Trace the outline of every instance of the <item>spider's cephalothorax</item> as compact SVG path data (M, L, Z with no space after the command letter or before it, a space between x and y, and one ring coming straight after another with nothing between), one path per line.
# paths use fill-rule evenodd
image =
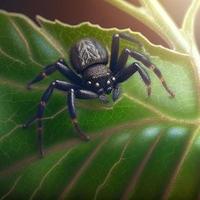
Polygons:
M110 94L113 88L113 84L116 78L112 76L112 72L110 70L106 65L108 64L108 53L107 51L100 43L93 39L89 38L84 38L86 39L82 39L75 44L71 49L71 62L73 67L76 72L82 76L84 86L89 90L93 91L99 95Z
M38 139L41 157L43 155L42 142L42 119L46 105L54 89L60 90L67 94L67 104L69 113L73 124L77 132L82 139L87 140L90 138L83 133L78 124L76 116L75 106L74 104L75 98L84 99L91 99L98 98L103 102L107 102L107 95L111 93L113 101L118 99L120 92L119 85L131 77L136 72L138 72L142 80L146 86L148 95L151 95L151 83L149 75L141 65L142 64L149 69L151 69L160 80L162 84L169 94L174 97L173 92L168 87L159 69L150 61L148 57L136 51L127 48L123 49L121 53L119 51L119 42L120 38L141 45L136 39L124 33L119 34L114 34L112 39L111 52L110 58L109 58L107 50L97 40L90 38L84 38L77 42L70 50L70 57L72 68L71 68L61 59L54 63L45 67L42 73L41 73L27 85L29 89L33 84L43 79L57 70L67 78L70 82L56 80L51 83L42 96L38 108L36 115L24 124L24 127L28 127L33 121L37 120L38 124ZM129 57L138 61L126 66ZM110 61L108 66L109 59Z

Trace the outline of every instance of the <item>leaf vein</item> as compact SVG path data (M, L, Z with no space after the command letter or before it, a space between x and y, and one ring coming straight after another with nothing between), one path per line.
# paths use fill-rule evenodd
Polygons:
M136 120L131 121L127 123L119 124L119 125L114 127L110 127L105 130L100 133L102 134L94 133L96 134L91 134L91 140L97 139L103 135L107 135L107 136L115 134L115 133L125 129L144 125L152 123L158 123L163 122L165 121L155 118L145 118L145 119L134 121ZM0 177L6 176L19 171L27 166L34 161L38 160L37 154L34 154L22 160L19 160L13 164L9 166L1 171L0 172ZM46 154L54 153L60 151L58 150L63 150L67 148L78 144L81 142L80 140L76 138L75 140L74 138L61 143L57 144L46 149Z
M43 184L53 170L62 163L64 159L66 159L69 154L70 154L73 149L72 147L71 149L66 152L61 158L59 158L57 162L52 166L51 167L45 174L42 178L38 185L38 186L34 191L30 197L30 200L31 200L35 197L37 193L41 188Z
M15 62L17 62L23 65L24 65L26 64L22 61L16 58L15 58L7 53L3 50L2 49L1 47L0 49L0 53L4 56L14 61Z
M127 149L129 144L130 144L131 140L129 138L128 140L125 144L123 148L119 158L113 165L108 172L105 178L101 184L99 184L97 188L94 196L94 200L96 200L98 196L98 195L101 191L103 188L103 187L109 179L112 174L112 173L114 170L121 162L124 158L124 155Z
M6 199L15 189L22 176L19 176L14 183L10 190L4 195L0 198L0 200Z
M43 66L43 65L36 61L33 57L33 55L31 49L27 40L23 33L19 27L18 25L17 27L17 25L11 17L8 17L8 19L13 27L16 31L23 42L27 50L30 60L35 64L41 67Z
M137 171L134 171L131 179L124 192L124 193L121 198L123 200L129 199L130 195L133 195L134 192L137 184L141 176L143 171L144 171L145 167L149 161L156 147L159 142L162 135L162 133L160 133L155 140L151 145L147 151L146 154L136 170Z
M169 199L170 193L172 191L173 185L174 185L178 175L189 153L193 143L196 137L200 130L200 126L198 126L191 136L187 143L179 160L178 161L174 171L172 174L170 179L162 196L162 200L166 200Z
M17 129L22 127L22 125L16 125L15 127L11 129L8 133L4 134L2 134L4 135L0 137L0 142L1 142L6 138L8 137L16 131Z
M81 176L89 166L102 147L107 141L109 137L107 137L103 139L95 148L89 156L85 161L81 167L78 171L77 173L70 182L64 189L59 198L60 199L64 199L69 193L76 184Z

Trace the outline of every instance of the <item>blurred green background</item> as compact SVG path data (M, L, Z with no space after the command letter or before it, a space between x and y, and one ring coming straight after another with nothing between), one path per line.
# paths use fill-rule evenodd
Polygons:
M4 9L4 10L22 13L34 19L37 14L45 17L52 20L57 19L69 24L77 24L84 21L89 21L93 23L98 24L104 27L112 27L125 28L130 27L132 30L142 32L142 34L149 38L151 42L162 45L167 46L163 40L155 33L150 30L139 22L121 11L113 7L109 4L102 0L41 0L43 1L35 0L0 0L0 9ZM177 24L180 26L183 16L185 12L192 0L160 0L160 1L171 15ZM198 14L198 18L196 21L196 37L199 48L200 46L200 27L199 23L200 19L200 11ZM138 0L128 0L132 3L139 6Z

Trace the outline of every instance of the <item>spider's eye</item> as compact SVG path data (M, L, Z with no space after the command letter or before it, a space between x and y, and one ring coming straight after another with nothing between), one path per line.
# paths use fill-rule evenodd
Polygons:
M96 87L99 87L100 85L97 81L95 84Z
M117 79L114 77L112 77L112 80L115 81Z
M91 85L92 84L91 81L86 82L89 84L87 85Z
M108 85L111 83L109 79L107 82L107 86Z

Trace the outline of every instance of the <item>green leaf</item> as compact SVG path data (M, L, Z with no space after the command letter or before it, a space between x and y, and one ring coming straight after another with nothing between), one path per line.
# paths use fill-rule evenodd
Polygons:
M53 22L37 17L40 27L24 16L18 14L8 13L1 11L0 16L0 133L0 193L1 199L53 199L57 198L76 199L125 199L129 198L140 199L195 199L199 194L199 185L200 179L197 175L200 167L199 155L200 151L199 122L199 86L195 68L188 56L152 44L140 34L129 30L103 29L98 26L87 23L83 23L78 26L69 26L57 21ZM26 130L22 129L22 124L36 112L37 105L43 92L54 79L66 80L59 73L55 74L38 84L30 91L26 91L26 84L41 71L43 67L63 57L69 63L69 50L73 43L84 37L94 37L110 50L112 35L121 31L125 31L130 33L145 46L141 49L133 44L121 40L121 48L128 47L149 56L153 63L158 66L171 89L175 92L177 98L171 99L154 73L149 71L152 82L152 96L147 98L146 89L139 76L135 75L122 86L123 90L121 98L117 102L104 105L97 100L76 100L78 117L81 127L92 139L88 142L82 142L77 136L70 122L66 108L66 96L56 91L46 109L44 121L45 126L44 133L44 143L46 155L43 159L39 158L36 143L36 127L32 126ZM130 58L128 62L134 62Z

